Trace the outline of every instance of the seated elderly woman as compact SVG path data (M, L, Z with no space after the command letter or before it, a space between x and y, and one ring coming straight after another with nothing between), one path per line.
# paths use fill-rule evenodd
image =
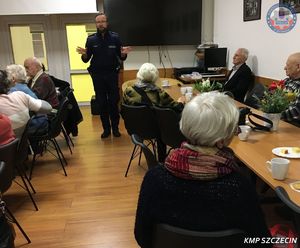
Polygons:
M10 82L7 77L6 71L0 70L0 113L6 115L10 118L12 125L14 131L17 138L20 138L27 123L30 118L29 111L32 111L38 113L42 113L46 114L51 112L52 108L50 104L44 100L35 99L21 91L17 91L7 94L9 90Z
M180 98L178 101L174 101L166 92L155 85L159 77L159 73L157 68L153 64L149 63L144 63L140 68L137 74L137 82L132 86L127 87L124 92L123 97L123 103L130 105L155 105L159 107L166 107L170 108L179 113L182 111L184 105L182 104L183 99Z
M17 64L11 64L6 67L7 77L10 82L11 82L10 88L8 93L11 93L15 91L21 91L27 94L36 99L37 99L37 97L35 93L27 86L26 79L26 71L24 67L24 66Z
M135 237L141 248L150 247L154 228L157 223L163 223L186 229L198 231L213 231L237 228L245 231L247 237L265 237L270 235L264 219L254 187L248 179L241 174L235 160L232 150L228 147L237 129L239 112L233 101L229 96L216 92L210 92L201 94L192 99L184 108L180 122L180 129L188 141L182 144L181 148L176 149L167 157L164 165L152 168L146 173L141 187L136 216L135 229Z

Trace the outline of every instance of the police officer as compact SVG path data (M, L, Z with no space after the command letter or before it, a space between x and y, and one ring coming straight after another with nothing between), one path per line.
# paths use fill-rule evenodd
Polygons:
M97 102L98 102L100 110L100 116L103 128L103 132L100 138L106 138L110 136L112 130L114 137L120 137L121 135L118 128L119 122L119 113L118 104L119 100L118 75L121 63L127 58L127 54L131 51L131 47L122 47L120 39L118 34L107 29L108 25L107 18L104 13L100 13L95 18L97 33L90 35L87 39L85 48L77 47L77 51L81 56L82 61L86 63L91 59L90 65L88 69L92 79Z

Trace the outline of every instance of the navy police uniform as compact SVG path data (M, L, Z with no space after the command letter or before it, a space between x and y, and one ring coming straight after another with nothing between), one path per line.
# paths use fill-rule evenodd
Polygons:
M96 99L99 105L100 115L104 131L111 133L110 130L118 130L119 118L119 114L118 103L120 98L118 84L118 74L122 60L126 60L126 56L121 57L121 42L118 34L107 30L103 36L98 32L89 36L86 42L86 57L82 57L82 61L86 63L91 59L90 65L88 69L92 79L95 93L96 93Z

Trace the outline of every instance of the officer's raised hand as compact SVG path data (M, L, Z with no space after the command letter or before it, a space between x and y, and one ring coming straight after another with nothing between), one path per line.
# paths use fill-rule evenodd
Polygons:
M121 47L121 53L122 55L126 55L133 50L132 49L130 46L125 46L127 47Z
M85 55L86 53L86 48L84 48L77 46L76 50L77 52L78 53L82 55Z

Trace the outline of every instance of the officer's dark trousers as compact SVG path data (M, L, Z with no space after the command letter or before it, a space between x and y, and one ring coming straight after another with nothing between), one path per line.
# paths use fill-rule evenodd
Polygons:
M118 103L120 98L119 94L118 81L118 74L115 70L111 72L106 72L92 73L91 75L93 82L94 88L96 95L96 101L99 103L100 117L104 131L116 130L118 129L119 121L120 116L119 115Z

